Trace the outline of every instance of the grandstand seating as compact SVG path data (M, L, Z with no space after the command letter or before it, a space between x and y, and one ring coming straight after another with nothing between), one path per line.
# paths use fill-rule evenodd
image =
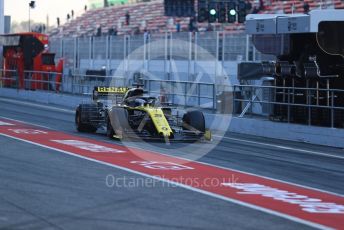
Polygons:
M107 33L110 28L117 28L118 35L132 34L138 27L142 33L145 28L151 32L176 32L175 24L177 20L180 22L182 31L188 31L189 18L175 18L173 23L168 23L171 18L164 16L164 11L163 0L155 0L155 1L124 5L91 10L86 11L85 13L61 26L50 31L50 36L55 37L69 37L88 36L95 35L98 27L101 26L103 33ZM265 0L265 9L258 13L303 13L303 5L302 1L289 1ZM340 9L344 8L344 4L343 0L304 0L310 4L310 10L320 8L333 8ZM244 29L244 25L239 23L229 24L225 24L213 23L213 27L217 30L236 32L240 32ZM208 27L208 23L198 23L198 29L203 32ZM130 25L125 25L125 15L128 11L130 15ZM252 4L253 6L257 4L257 0L252 0Z

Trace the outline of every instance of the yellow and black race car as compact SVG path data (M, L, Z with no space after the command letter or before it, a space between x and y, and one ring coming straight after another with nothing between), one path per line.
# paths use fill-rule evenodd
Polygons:
M88 104L81 104L76 108L75 121L77 130L81 132L96 132L98 128L103 127L106 131L108 137L121 139L126 138L157 139L168 141L176 141L180 140L185 141L210 140L211 136L210 131L206 129L204 116L202 112L197 110L189 111L183 113L171 107L162 106L157 97L152 97L146 94L142 88L108 87L95 87L93 93L93 102Z

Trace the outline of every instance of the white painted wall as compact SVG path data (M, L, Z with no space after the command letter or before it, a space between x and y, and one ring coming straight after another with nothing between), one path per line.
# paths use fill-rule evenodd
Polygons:
M4 22L5 18L4 17L4 0L0 0L0 34L3 34L4 32Z

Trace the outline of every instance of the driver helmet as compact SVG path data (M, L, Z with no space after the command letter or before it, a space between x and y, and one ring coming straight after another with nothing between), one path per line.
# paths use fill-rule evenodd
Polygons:
M138 98L136 99L135 100L135 104L136 108L138 106L144 106L144 105L146 101L144 99Z

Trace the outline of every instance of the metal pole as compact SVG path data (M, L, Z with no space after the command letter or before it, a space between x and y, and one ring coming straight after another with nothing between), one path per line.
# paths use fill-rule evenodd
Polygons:
M233 98L232 102L233 104L233 109L232 114L235 115L236 113L236 87L238 86L234 85L233 90Z
M175 92L175 88L174 90L176 82L172 83L174 82L171 83L172 87L171 89L172 93L171 91L172 97L172 104L175 105L175 95L176 97Z
M287 122L290 123L290 88L287 89L288 95L287 96L288 100L287 113Z
M110 57L111 49L110 42L111 36L107 35L109 36L106 36L106 46L105 51L107 63L107 69L109 72L110 66Z
M316 97L316 102L318 107L319 105L319 81L316 81L316 90L317 90L316 94L317 96Z
M188 61L188 81L192 81L191 76L190 78L191 68L192 50L192 34L193 33L189 32L189 46Z
M61 57L65 57L65 48L66 40L65 39L61 39ZM64 61L64 66L63 66L65 70L66 68L65 69L66 65L66 61Z
M187 89L188 83L184 83L185 85L184 89L185 91L184 90L185 97L185 101L184 105L186 108L187 104L187 96L188 98L187 92L188 90Z
M334 91L331 91L331 128L334 128Z
M61 39L60 42L60 57L58 58L62 58L63 56L63 39ZM63 62L64 64L66 63L64 62Z
M213 84L213 109L216 110L217 108L217 104L216 91L215 84Z
M219 32L216 32L216 52L215 67L215 83L216 83L218 71L217 68L219 57Z
M249 98L250 98L249 102L250 106L250 114L252 117L253 113L253 98L254 92L253 94L254 89L253 86L250 86L250 93Z
M74 38L73 45L74 46L73 49L73 61L74 59L73 68L73 73L75 73L75 71L78 67L77 58L77 38Z
M326 80L326 84L327 92L326 90L327 94L327 106L331 105L330 104L330 84L329 79Z
M81 69L80 62L81 58L80 57L80 38L77 38L76 54L76 60L77 66L79 67L79 71Z
M60 41L60 48L61 46L60 51L60 58L65 57L63 56L64 50L64 41L62 38ZM66 61L63 61L63 72L61 73L63 74L65 69L66 69ZM65 79L63 75L62 75L62 79L61 86L62 87L63 87ZM69 88L65 86L66 89Z
M28 32L31 32L31 25L30 21L31 19L30 20L31 16L30 17L31 12L30 14L31 10L30 11L31 8L29 4L29 17L28 28Z
M286 87L285 89L286 85L286 80L284 77L282 81L283 83L282 82L283 86L283 97L282 95L283 99L283 103L285 103L286 99L285 100L286 95L285 91L286 93Z
M89 65L91 66L88 66L92 69L93 68L92 55L92 37L90 37L89 40Z
M126 43L127 37L127 36L126 34L123 38L123 48L124 46L123 53L123 61L124 65L122 66L123 70L124 73L126 70L127 63L126 62L127 45Z
M249 47L250 39L249 35L246 35L246 61L249 61Z
M108 60L108 64L109 64L108 68L110 69L111 62L112 58L112 52L113 46L112 48L113 40L113 36L109 36L109 45Z
M129 34L128 39L128 43L127 41L128 47L128 53L127 58L128 56L127 60L128 58L128 62L127 69L129 74L130 74L130 60L131 50L132 52L131 47L131 37ZM129 75L127 76L129 77Z
M170 40L169 38L170 42L169 57L169 75L168 80L171 80L172 74L172 61L173 49L172 45L173 47L172 33L170 33Z
M48 91L50 91L50 87L51 79L50 81L51 77L51 74L49 73L47 73L47 77L48 75L47 79L48 83L47 81L48 87Z
M278 79L274 78L274 87L275 85L274 90L274 102L276 103L277 99L277 87L276 89L277 85L277 80ZM274 104L275 107L276 104L275 104Z
M293 77L292 82L292 102L294 105L295 101L295 80Z
M147 70L146 63L147 59L146 54L147 50L146 43L147 45L146 37L147 36L143 35L143 44L144 42L143 49L143 68L146 72Z
M311 110L310 103L311 105L310 100L310 94L309 85L309 81L307 78L306 83L307 92L306 90L307 97L306 100L307 101L308 113L308 125L311 125Z
M222 61L221 59L222 66L220 67L221 69L221 76L224 76L224 69L225 53L225 40L226 42L225 37L226 37L225 34L222 34L222 59L221 57Z
M200 109L201 101L201 92L200 94L201 88L201 84L199 83L193 83L198 85L198 106Z
M148 47L147 54L147 70L150 71L151 55L151 36L149 33L147 37L148 41L146 42L148 42L147 45L148 46L147 49Z
M198 44L197 46L198 40L198 32L195 33L195 37L194 42L195 42L194 53L194 71L193 71L196 76L197 72L197 56Z
M165 37L164 41L165 45L164 50L164 75L163 80L166 80L167 72L167 71L168 53L167 55L168 51L168 34L169 33L165 32Z

